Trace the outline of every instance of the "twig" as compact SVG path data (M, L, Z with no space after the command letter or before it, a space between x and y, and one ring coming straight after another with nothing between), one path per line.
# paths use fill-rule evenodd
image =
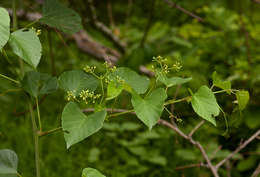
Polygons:
M216 169L217 169L222 166L225 162L231 158L237 153L244 148L252 141L260 134L260 128L258 131L253 134L250 138L240 145L231 153L225 158L216 165Z
M258 0L253 0L254 2L260 4L260 1Z
M147 75L151 77L152 77L156 74L154 72L146 68L145 66L141 65L139 68L140 72L142 72L142 73Z
M260 173L260 162L257 167L251 176L252 177L258 177L258 176Z
M144 47L144 44L147 38L150 27L151 27L152 21L154 14L154 10L156 2L156 0L152 0L150 12L149 16L144 32L141 42L140 41L140 46L143 47Z
M56 132L62 130L62 127L60 127L50 130L42 132L44 131L38 131L38 135L39 137L48 135Z
M96 28L102 32L109 38L110 38L115 45L123 52L125 52L126 44L121 42L119 38L115 35L113 33L106 25L99 21L98 21L96 13L96 10L92 0L89 0L87 1L90 8L90 12L92 20L93 23Z
M175 170L181 170L189 168L200 167L204 167L208 168L208 165L201 162L202 163L193 164L182 166L176 167Z
M193 134L202 126L205 122L203 119L200 123L195 126L189 134L189 135L187 136L192 137Z
M217 174L217 169L212 164L207 154L202 146L198 141L195 141L191 138L193 137L190 137L183 133L178 127L173 124L169 123L169 122L162 119L161 118L158 122L158 124L161 124L168 127L169 128L170 128L181 136L199 149L203 157L206 161L209 167L209 168L214 176L215 177L219 177L218 172Z
M169 0L164 0L170 7L175 8L192 17L196 19L200 22L203 22L203 19L200 17L189 11L185 9L173 2Z

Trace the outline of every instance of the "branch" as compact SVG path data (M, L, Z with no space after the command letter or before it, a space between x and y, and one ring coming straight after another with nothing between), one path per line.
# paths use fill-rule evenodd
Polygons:
M254 1L256 3L260 4L260 1L258 0L251 0Z
M200 17L189 11L185 9L173 2L169 0L164 0L170 7L175 8L192 17L196 19L200 22L201 22L205 21Z
M252 177L257 177L260 173L260 163L259 163L257 168L255 170L251 176Z
M92 20L93 23L95 27L108 37L110 39L111 39L114 44L123 52L125 52L126 44L121 42L119 38L115 35L113 33L106 25L99 21L98 21L96 13L96 10L92 0L89 0L87 1L90 8L90 12Z
M225 162L231 158L237 153L244 148L252 141L260 134L260 129L255 133L247 140L242 144L240 145L231 153L225 158L216 165L216 169L217 169L222 166Z
M87 32L82 30L83 31L78 32L73 35L73 39L75 40L78 47L79 48L84 52L98 59L104 60L110 62L115 63L118 61L121 56L121 54L115 50L107 47L95 41L89 36ZM42 15L39 13L26 12L22 10L18 10L17 12L17 16L21 18L25 18L30 21L35 21L40 19ZM12 11L10 10L9 9L9 14L12 15Z
M204 167L208 168L208 165L201 162L202 163L193 164L182 166L176 167L175 170L181 170L189 168L200 167Z
M189 135L187 136L192 137L193 134L206 122L203 120L198 124L194 127L194 128L189 134Z
M212 164L209 158L201 144L197 141L195 141L190 137L183 133L178 127L173 124L169 123L169 122L162 119L161 118L158 122L158 124L161 124L168 127L169 128L170 128L185 139L188 140L188 141L199 149L203 157L206 161L210 169L214 176L215 177L219 177L218 172L217 174L217 169Z

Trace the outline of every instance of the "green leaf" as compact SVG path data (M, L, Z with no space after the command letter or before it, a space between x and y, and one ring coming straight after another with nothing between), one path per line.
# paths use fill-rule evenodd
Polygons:
M39 39L35 31L31 30L26 31L22 30L19 30L12 33L11 34L10 39L8 43L9 43L11 47L13 52L20 57L26 62L30 65L36 68L40 61L42 53L42 47Z
M127 91L132 91L128 89L127 88L127 87L133 89L136 93L141 94L145 93L149 86L150 81L148 77L139 75L134 71L128 68L123 67L119 67L115 72L111 74L111 77L114 77L119 76L125 82L124 87Z
M68 8L58 1L56 0L46 0L44 1L43 10L43 16L40 20L40 22L44 23L50 26L58 29L66 33L71 34L75 33L81 30L82 28L81 19L79 15L73 10L69 8Z
M244 110L249 100L249 92L247 91L243 91L245 90L236 92L236 96L238 103L240 112L241 110L242 112L243 108Z
M230 92L231 86L231 82L229 81L222 81L217 74L216 70L212 75L213 85L224 90L227 90L227 93L230 94L231 94L231 90Z
M159 73L157 73L157 79L167 86L167 87L171 87L177 85L183 84L188 82L192 80L192 78L191 77L187 78L175 77L168 78L166 75Z
M192 98L191 102L193 110L201 117L210 122L214 125L216 126L216 122L215 117L219 115L220 109L219 111L219 106L217 102L214 94L208 87L204 85L205 86L201 86L199 90L193 95L192 94Z
M11 150L5 149L1 150L0 151L0 177L17 177L17 170L18 162L18 158L15 152Z
M124 87L123 88L123 84L117 83L114 81L110 82L109 81L107 88L107 96L106 100L110 100L115 98L120 94Z
M31 71L26 73L24 79L23 77L22 86L26 92L27 92L34 97L45 94L49 94L56 91L58 87L58 85L57 78L55 77L50 76L49 74L41 73L35 71Z
M0 23L0 50L4 47L8 40L10 35L10 18L8 12L8 11L3 8L0 7L0 20L1 18Z
M91 91L95 91L98 85L98 80L91 75L89 74L87 74L80 70L71 70L73 71L68 71L61 74L58 80L59 80L59 87L66 91L74 91L75 96L78 96L82 90L86 90L87 89Z
M83 168L82 177L106 177L104 175L97 170L92 168L85 168L84 170Z
M95 133L102 128L103 124L104 121L107 113L104 110L99 112L96 112L88 116L85 115L75 103L71 102L69 102L65 107L62 113L62 127L64 131L64 137L68 148L73 145L83 140L89 136Z
M132 94L132 98L131 101L137 116L145 125L149 127L150 131L151 130L153 126L157 123L164 108L164 102L167 97L167 95L164 89L160 88L159 88L155 90L149 95L145 98L144 99L140 97L140 96L136 94Z

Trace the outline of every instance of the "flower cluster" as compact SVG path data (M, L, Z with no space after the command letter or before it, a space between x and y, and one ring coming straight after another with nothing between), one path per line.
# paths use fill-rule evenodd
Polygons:
M36 33L38 37L41 33L41 30L40 29L36 30L33 26L31 29L36 32Z
M72 91L67 91L67 101L71 101L76 99L76 94L75 96L76 91L74 90Z
M87 73L94 73L94 72L96 68L96 66L88 66L88 65L84 67L83 70Z
M79 95L80 98L87 104L88 104L88 101L92 101L92 103L95 103L97 99L101 97L101 94L96 94L92 91L86 90L82 90Z
M168 59L166 58L164 58L160 56L156 56L158 57L153 57L153 61L157 63L157 65L153 66L155 65L152 65L152 69L156 72L156 69L158 73L158 66L159 68L160 72L164 74L168 74L170 71L174 71L179 72L182 67L181 63L178 61L175 62L172 66L173 67L169 67L168 63L167 65Z

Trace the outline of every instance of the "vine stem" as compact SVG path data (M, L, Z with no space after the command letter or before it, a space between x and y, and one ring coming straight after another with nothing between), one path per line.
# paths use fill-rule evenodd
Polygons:
M40 133L42 131L42 127L40 113L39 104L38 97L35 98L36 100L37 114L39 127Z
M17 84L20 84L20 82L9 77L2 74L0 74L0 77L4 78Z
M40 164L39 149L39 139L37 131L37 127L34 114L33 112L33 108L30 100L29 103L29 109L31 117L32 123L32 127L34 140L35 150L35 157L36 173L36 177L40 177Z
M189 97L185 97L180 99L175 100L177 99L168 100L167 103L166 101L164 105L166 106L167 105L176 103L184 101L186 101L191 98L191 96L187 96Z
M57 128L43 132L39 132L38 135L39 136L41 137L42 136L48 135L56 132L62 130L62 127L59 127Z
M120 112L108 115L108 117L114 117L126 114L134 112L134 110L127 110L123 112Z

